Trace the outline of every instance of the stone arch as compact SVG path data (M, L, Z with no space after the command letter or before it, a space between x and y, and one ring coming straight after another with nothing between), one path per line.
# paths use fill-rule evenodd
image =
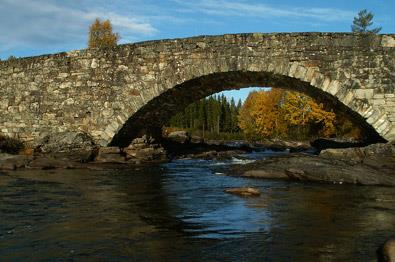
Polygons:
M275 61L271 63L262 64L250 63L250 64L238 58L238 63L221 63L221 61L215 66L203 64L197 71L189 71L188 78L179 72L178 82L173 87L171 82L164 81L163 92L153 97L146 97L147 101L140 109L127 119L123 125L118 128L108 145L126 147L133 138L149 133L157 136L162 126L175 114L191 103L214 93L226 90L237 89L253 86L265 87L266 86L279 87L304 93L329 106L333 109L347 114L353 122L362 127L369 141L385 141L378 131L387 129L391 127L390 123L384 118L382 113L368 104L356 99L348 87L351 81L340 82L339 80L333 79L320 73L318 68L307 63ZM175 70L181 72L183 70Z
M380 136L389 141L395 141L395 88L394 81L395 59L395 35L387 35L339 33L279 33L269 34L253 33L197 37L152 41L118 46L110 50L83 50L0 62L0 135L5 135L36 143L45 135L51 133L80 131L89 134L97 144L104 146L110 144L123 145L141 128L135 125L149 113L153 116L145 122L146 129L162 120L158 115L172 107L171 102L182 105L184 100L193 102L187 95L195 94L194 100L217 91L254 85L292 86L327 103L333 103L335 109L344 110L373 136ZM174 102L173 95L182 97Z

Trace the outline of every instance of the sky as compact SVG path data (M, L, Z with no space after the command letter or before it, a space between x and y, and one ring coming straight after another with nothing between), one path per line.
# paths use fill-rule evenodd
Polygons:
M165 0L0 0L0 59L5 60L11 55L18 57L32 56L86 48L89 25L97 18L110 19L115 32L119 33L121 37L120 43L128 43L149 40L189 37L199 35L213 35L231 33L264 32L350 32L350 28L353 18L359 10L366 9L374 13L374 25L382 26L382 33L395 33L395 0L333 0L329 1L315 0Z

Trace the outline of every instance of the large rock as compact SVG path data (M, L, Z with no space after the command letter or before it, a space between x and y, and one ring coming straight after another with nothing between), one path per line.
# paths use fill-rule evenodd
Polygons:
M139 163L154 162L159 161L159 162L168 160L167 159L166 154L166 152L162 147L158 146L150 146L148 145L144 148L136 148L132 146L127 148L124 148L123 151L126 155L126 160L129 162L135 163Z
M210 150L204 152L193 154L188 155L188 157L193 158L209 160L229 160L238 155L245 153L244 151L238 150L230 150L222 151Z
M374 144L364 147L345 148L339 149L328 149L321 151L320 156L326 158L345 160L349 160L361 162L368 158L376 158L377 156L382 157L395 157L395 145L392 143L377 143L379 144Z
M19 168L23 168L27 166L32 157L24 155L15 155L1 154L0 157L0 170L14 170Z
M350 161L363 162L361 161L365 158L365 154L362 148L348 148L346 149L326 149L320 152L320 156L326 158L334 159L338 159L343 160L341 159L346 159Z
M98 151L97 155L95 159L95 162L106 163L125 163L125 157L123 153L121 152L120 148L116 147L102 147L98 149Z
M189 133L185 131L176 131L172 132L166 137L170 140L180 143L187 143L191 142L191 137Z
M57 133L50 134L46 136L41 140L36 148L37 151L41 153L46 155L50 155L57 158L65 160L69 160L79 162L86 162L92 160L93 155L92 154L96 146L91 137L85 133L79 132L63 132Z
M224 192L240 196L245 197L256 197L260 195L260 191L258 189L250 187L242 187L240 188L233 188L225 189Z
M75 164L69 161L65 160L56 159L52 157L42 156L38 156L33 159L33 160L29 162L28 167L32 168L45 169L61 169L76 168Z
M262 147L273 150L273 151L290 149L291 152L300 152L309 150L311 147L307 142L297 141L288 141L277 139L264 139L257 143L254 143L253 146L256 147L262 148Z
M294 154L296 155L281 156L255 162L250 164L233 166L229 172L230 175L238 175L259 178L265 178L286 179L302 181L315 181L319 182L344 183L368 185L378 185L395 186L395 158L384 158L386 162L381 165L377 164L366 163L366 159L362 162L357 162L346 159L333 159L325 157L315 156L300 154Z
M273 170L271 171L258 169L256 170L250 170L243 173L243 176L247 177L258 178L262 178L279 179L290 179L288 178L290 177L283 173L285 172L273 171Z
M127 147L122 149L122 151L125 155L126 159L129 163L136 163L136 164L152 162L159 162L167 160L166 152L162 146L156 142L154 138L147 136L142 136L144 137L134 139L131 144Z

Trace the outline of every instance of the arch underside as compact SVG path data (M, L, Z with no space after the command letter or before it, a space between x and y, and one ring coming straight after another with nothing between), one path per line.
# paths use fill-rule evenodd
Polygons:
M345 105L334 96L322 90L296 78L265 72L237 71L231 72L210 74L187 81L168 90L151 100L130 117L118 132L113 138L109 145L114 146L127 147L134 138L147 134L157 137L161 136L161 127L168 122L170 118L193 102L215 93L227 90L238 89L255 86L258 87L276 87L304 93L330 108L336 113L342 113L347 115L353 123L361 127L367 142L385 141L371 125L370 126L362 116Z

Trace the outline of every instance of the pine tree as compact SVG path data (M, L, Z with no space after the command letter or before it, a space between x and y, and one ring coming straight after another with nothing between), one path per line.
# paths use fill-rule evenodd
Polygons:
M172 127L186 128L193 132L197 131L204 136L208 132L219 135L221 132L232 133L240 132L238 125L238 117L239 111L242 105L241 100L239 100L237 107L233 98L230 102L229 102L224 95L214 95L195 102L186 107L183 111L178 113L169 120L169 125Z
M372 26L373 24L372 20L374 16L372 12L368 12L365 8L364 10L361 10L358 14L358 16L354 17L353 23L351 27L352 31L352 32L361 33L371 33L376 34L380 32L382 28L381 27L377 27L372 29L368 29L368 27Z

